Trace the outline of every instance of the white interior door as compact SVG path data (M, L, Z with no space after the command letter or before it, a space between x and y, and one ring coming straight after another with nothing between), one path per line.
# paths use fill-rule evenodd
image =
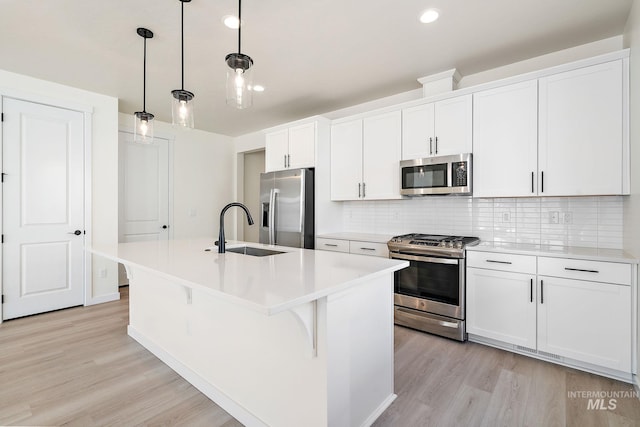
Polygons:
M84 116L81 112L3 97L2 103L4 115L2 144L4 181L3 188L3 235L2 280L4 300L2 318L7 319L83 304L84 298Z
M134 143L132 134L119 131L119 242L126 242L169 239L169 145L168 140L155 137L153 144L144 144Z

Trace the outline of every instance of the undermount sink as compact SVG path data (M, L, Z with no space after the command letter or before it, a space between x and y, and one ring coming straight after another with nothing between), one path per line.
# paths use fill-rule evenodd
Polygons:
M247 255L260 257L265 256L275 255L284 253L286 252L247 246L241 246L239 247L226 248L226 252L232 252Z

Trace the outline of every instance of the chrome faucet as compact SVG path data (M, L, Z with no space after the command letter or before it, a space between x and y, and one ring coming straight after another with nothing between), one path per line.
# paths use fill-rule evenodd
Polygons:
M232 207L236 206L241 208L246 212L247 220L249 225L253 225L254 222L250 213L248 209L243 203L233 202L226 205L222 210L220 214L219 237L215 243L218 247L218 253L225 253L225 243L224 220L224 216L227 210Z

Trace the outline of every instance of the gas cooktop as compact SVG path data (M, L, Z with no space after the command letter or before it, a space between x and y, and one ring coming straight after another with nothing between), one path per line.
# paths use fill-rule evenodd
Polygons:
M411 254L427 254L457 258L464 258L464 250L467 246L471 246L479 243L480 239L475 237L456 236L446 235L437 235L414 233L394 237L386 244L391 252L399 252Z

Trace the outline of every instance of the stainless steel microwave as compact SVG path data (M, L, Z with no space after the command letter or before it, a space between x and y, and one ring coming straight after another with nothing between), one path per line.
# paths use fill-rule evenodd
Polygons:
M464 195L472 193L472 153L467 153L458 155L442 156L400 161L401 181L401 194L410 196L427 195L442 195L451 194Z

